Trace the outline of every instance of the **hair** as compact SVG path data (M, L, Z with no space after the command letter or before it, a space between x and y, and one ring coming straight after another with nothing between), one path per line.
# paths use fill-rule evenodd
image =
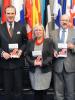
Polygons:
M35 39L36 39L35 33L34 35L36 29L39 27L41 27L43 31L44 35L44 39L45 37L45 33L44 26L41 24L37 24L33 27L32 34L32 38Z
M70 16L66 14L64 14L60 17L62 18L63 17L67 17L67 21L70 21Z
M12 5L8 5L10 6L6 6L4 10L6 14L6 10L7 8L11 8L15 9L15 14L16 12L16 8Z

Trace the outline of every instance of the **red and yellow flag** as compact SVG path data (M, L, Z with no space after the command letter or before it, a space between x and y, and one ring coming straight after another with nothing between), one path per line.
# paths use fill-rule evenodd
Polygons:
M28 38L31 39L32 39L32 30L35 25L42 22L41 15L41 9L40 4L41 6L40 0L26 0L25 5L25 16L27 24L27 28Z
M33 0L33 27L37 24L42 22L41 15L41 5L40 0Z

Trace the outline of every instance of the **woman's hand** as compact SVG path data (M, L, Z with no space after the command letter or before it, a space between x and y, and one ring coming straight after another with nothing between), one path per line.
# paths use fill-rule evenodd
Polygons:
M38 66L36 65L42 66L42 58L43 57L39 56L35 59L34 64L34 66Z

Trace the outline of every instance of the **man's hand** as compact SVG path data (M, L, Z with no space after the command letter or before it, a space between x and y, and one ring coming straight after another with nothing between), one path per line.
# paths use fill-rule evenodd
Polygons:
M22 50L18 50L17 54L18 56L19 59L22 54Z
M12 57L11 56L9 53L8 53L4 51L3 52L2 57L7 60Z
M74 49L75 45L72 43L70 41L67 45L67 48L72 49Z
M54 52L54 57L58 58L58 53L55 49Z
M16 55L18 51L18 48L17 50L16 48L12 50L13 51L9 53L12 55Z
M15 57L20 58L21 54L22 54L22 50L15 49L10 53L12 59L12 57L13 57L17 58Z

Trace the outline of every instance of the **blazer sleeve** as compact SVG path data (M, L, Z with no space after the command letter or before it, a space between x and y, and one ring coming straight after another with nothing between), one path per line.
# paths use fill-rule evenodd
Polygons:
M72 48L72 53L75 53L75 44L73 50Z
M0 33L0 56L2 56L3 48L2 50L1 43L1 30ZM0 31L2 27L1 26L0 24Z
M28 38L27 39L27 34L26 27L24 25L21 29L22 37L22 45L20 49L23 51L26 49Z
M48 42L48 48L49 48L45 53L43 59L43 64L42 62L43 66L46 66L52 64L53 54L53 41L49 39Z
M34 66L34 59L36 58L32 57L32 53L31 46L32 41L28 41L26 51L26 62L28 66Z

